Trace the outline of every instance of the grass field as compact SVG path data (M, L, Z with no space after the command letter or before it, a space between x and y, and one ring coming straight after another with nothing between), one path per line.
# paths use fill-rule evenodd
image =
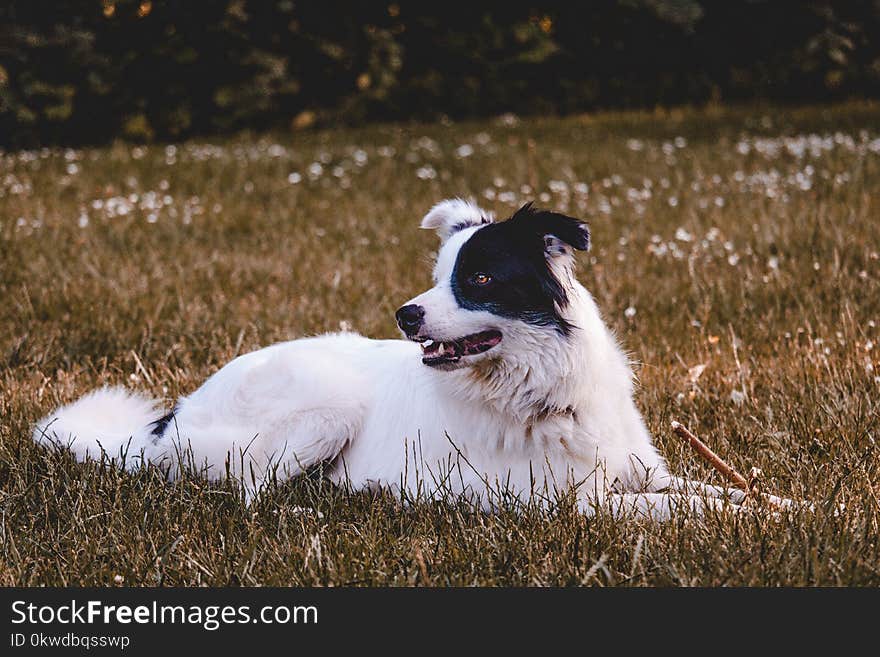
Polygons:
M880 375L880 106L852 105L820 109L751 109L616 115L521 121L508 117L491 122L260 135L177 144L3 153L0 160L0 585L879 585L877 423ZM436 201L454 195L471 196L502 216L528 200L590 220L594 248L580 259L580 275L637 364L640 409L675 472L716 481L716 476L669 433L670 419L686 423L741 470L760 467L766 487L786 496L816 500L817 510L775 519L764 513L654 523L581 517L571 509L484 514L452 503L404 506L391 497L346 493L316 479L279 484L252 508L243 507L236 487L190 478L168 485L154 469L128 474L35 447L29 439L31 423L54 407L103 384L125 384L174 402L234 356L272 342L347 327L374 337L396 337L393 310L429 285L429 262L436 238L417 228L419 218ZM847 512L835 516L828 508L840 502Z

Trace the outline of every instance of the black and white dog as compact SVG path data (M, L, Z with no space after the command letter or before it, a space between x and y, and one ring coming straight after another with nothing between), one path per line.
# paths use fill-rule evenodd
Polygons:
M389 487L413 496L451 494L469 497L491 508L503 493L506 498L547 500L562 491L575 489L580 506L588 513L600 507L663 518L683 507L698 511L743 500L740 494L671 477L633 401L633 379L630 364L603 321L591 295L574 277L575 252L589 249L590 237L586 224L567 216L526 206L501 223L469 201L447 200L432 208L420 225L438 232L441 242L434 272L435 286L402 306L395 317L407 340L374 340L350 333L330 334L277 344L234 359L162 418L156 402L118 388L101 389L45 417L34 430L35 441L66 444L79 456L126 456L126 464L174 462L184 453L212 476L264 477L271 471L295 475L321 462L328 463L331 478L356 488Z

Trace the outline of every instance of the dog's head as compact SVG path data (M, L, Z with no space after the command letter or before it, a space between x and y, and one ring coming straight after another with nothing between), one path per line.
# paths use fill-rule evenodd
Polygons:
M589 232L584 222L558 213L535 209L528 203L503 222L494 222L492 216L471 203L460 200L447 200L432 208L422 221L422 227L436 230L442 240L434 271L435 286L411 300L397 311L397 321L406 338L423 343L423 363L439 369L453 369L475 364L487 358L503 358L511 353L534 346L536 339L551 335L564 340L574 328L565 316L573 288L573 250L588 250L590 242Z

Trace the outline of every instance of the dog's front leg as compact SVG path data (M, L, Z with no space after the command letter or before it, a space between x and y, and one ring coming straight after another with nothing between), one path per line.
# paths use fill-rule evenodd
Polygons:
M744 504L748 494L742 489L722 487L680 477L668 476L663 483L663 487L654 489L660 491L673 491L679 493L704 497L726 500L738 505ZM775 507L782 509L791 509L797 507L798 503L790 499L762 492L761 496L764 501ZM812 506L804 501L803 505Z
M597 513L609 512L615 519L629 519L633 518L657 521L665 521L680 516L703 516L708 513L729 512L739 512L741 507L723 498L711 497L681 493L660 493L642 492L640 493L612 493L607 495L603 503L591 503L583 507L584 512L591 516Z

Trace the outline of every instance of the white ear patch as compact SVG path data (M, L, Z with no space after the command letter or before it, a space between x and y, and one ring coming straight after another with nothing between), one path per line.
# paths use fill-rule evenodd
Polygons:
M421 222L421 228L435 230L440 237L441 243L445 243L451 235L465 228L487 224L495 219L492 213L484 211L475 204L471 202L456 198L443 201L435 205L425 216Z
M549 258L556 258L562 256L571 256L573 251L571 246L562 240L553 235L548 234L544 236L545 255Z

